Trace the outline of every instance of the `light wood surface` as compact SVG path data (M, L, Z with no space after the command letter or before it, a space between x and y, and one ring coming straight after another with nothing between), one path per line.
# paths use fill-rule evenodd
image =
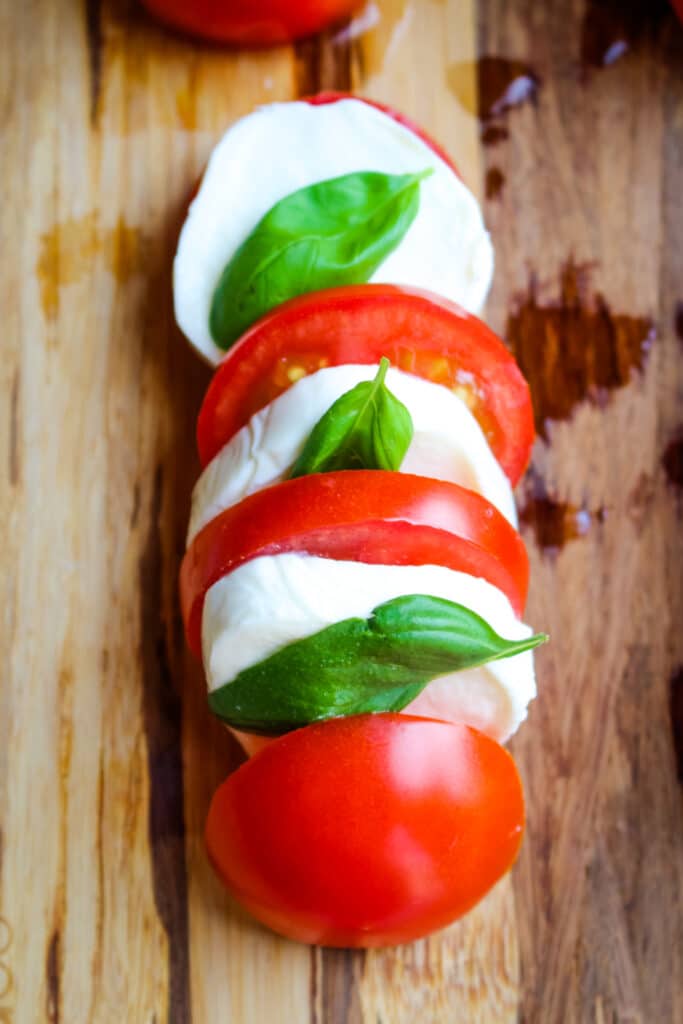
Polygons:
M187 1024L377 1024L476 1022L673 1022L683 1019L683 828L670 710L683 717L680 435L683 376L674 314L683 297L683 33L669 14L654 15L628 53L607 69L587 68L580 58L590 4L512 0L380 0L359 19L312 41L266 53L230 53L165 34L127 0L37 0L29 5L0 0L0 108L3 252L0 447L4 464L0 511L3 528L0 717L0 1024ZM179 336L171 311L170 264L183 210L212 146L228 124L257 104L329 87L350 88L391 103L422 123L451 152L484 206L498 257L489 321L513 343L532 381L540 428L530 480L520 491L533 566L530 620L554 639L539 657L540 696L514 745L528 792L528 834L518 868L471 915L444 933L409 947L364 953L310 950L269 935L228 902L205 861L201 833L209 797L239 755L226 734L207 714L202 675L185 650L175 587L195 475L194 420L209 375ZM534 98L495 120L501 142L482 147L476 97L488 87L474 62L483 55L530 61L541 83ZM648 352L639 352L651 320L657 330Z

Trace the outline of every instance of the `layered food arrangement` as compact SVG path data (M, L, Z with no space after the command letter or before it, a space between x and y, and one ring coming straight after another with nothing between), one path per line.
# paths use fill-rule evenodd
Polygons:
M177 322L200 354L217 367L199 414L197 437L203 470L194 491L181 583L181 601L189 646L203 660L211 710L235 732L251 758L220 786L209 811L206 835L210 857L232 894L261 921L296 940L332 945L366 946L407 941L453 921L487 892L514 860L523 834L524 810L519 774L502 744L517 730L536 691L532 650L544 640L522 621L529 574L512 492L531 455L533 420L527 384L503 343L475 315L485 300L493 269L493 251L476 201L441 148L394 111L357 98L329 94L263 108L232 125L212 156L181 233L173 272Z

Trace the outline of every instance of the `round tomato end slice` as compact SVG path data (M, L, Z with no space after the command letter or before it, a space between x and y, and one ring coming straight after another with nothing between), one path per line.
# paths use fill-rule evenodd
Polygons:
M498 743L465 725L388 713L338 719L308 726L272 742L226 780L213 796L206 825L206 843L211 861L229 890L258 920L287 937L307 943L346 947L382 946L412 941L452 922L476 904L511 866L518 853L524 826L524 799L518 772L510 755Z

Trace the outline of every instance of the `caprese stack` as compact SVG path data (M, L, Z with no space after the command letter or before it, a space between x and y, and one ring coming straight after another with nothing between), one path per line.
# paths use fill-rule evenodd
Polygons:
M521 840L525 812L515 763L500 745L517 729L535 692L532 649L544 639L522 622L529 563L518 531L512 489L531 455L533 420L527 384L503 343L476 316L490 284L494 256L477 203L444 153L404 118L371 102L331 94L265 107L234 124L214 151L181 233L173 274L178 324L201 354L218 366L198 416L198 445L204 469L195 489L180 594L189 645L204 661L211 710L235 730L252 757L218 789L209 812L206 835L210 857L233 894L260 920L289 937L325 945L366 946L407 941L448 923L472 906L511 865Z

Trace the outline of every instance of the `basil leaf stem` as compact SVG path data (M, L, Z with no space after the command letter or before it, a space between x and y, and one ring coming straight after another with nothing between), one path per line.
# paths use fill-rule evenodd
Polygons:
M374 380L360 383L336 400L314 427L289 475L293 478L309 474L349 469L369 469L398 470L404 458L413 437L413 425L410 412L389 390L384 383L390 360L383 357Z

